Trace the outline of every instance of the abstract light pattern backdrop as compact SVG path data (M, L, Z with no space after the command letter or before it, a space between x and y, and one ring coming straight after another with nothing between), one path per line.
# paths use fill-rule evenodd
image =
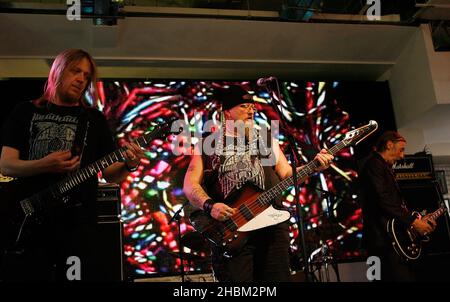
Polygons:
M194 230L186 217L182 217L179 226L176 221L168 222L186 200L182 190L183 181L190 159L187 155L175 156L171 149L173 135L164 140L158 139L151 142L140 167L121 184L122 208L122 218L124 222L124 250L129 271L135 277L151 274L177 274L180 270L178 226L185 242L194 240L201 250L184 249L187 260L183 263L186 271L208 271L210 267L207 244L195 236L189 237ZM99 82L100 100L95 104L106 116L117 136L118 144L121 146L152 128L155 123L162 123L173 117L189 122L191 132L202 131L203 122L209 119L217 120L220 106L214 96L214 90L230 84L239 84L253 94L256 102L255 120L259 125L278 118L272 107L272 99L268 92L251 82L198 81L108 81ZM300 200L305 221L305 239L309 257L318 257L320 248L326 245L329 251L340 261L361 257L361 239L362 219L361 210L357 202L357 166L353 148L346 148L338 154L331 168L309 178L301 187ZM350 106L348 100L361 97L361 102L366 96L361 88L353 93L352 85L357 87L359 83L321 82L280 82L280 87L283 98L283 114L288 121L288 129L281 129L279 138L282 150L287 154L289 149L286 135L293 136L300 151L302 163L310 161L321 148L328 148L339 142L348 130L368 123L370 114L355 113L356 118L352 119L352 107L361 108L361 104ZM298 269L301 265L298 240L299 234L295 213L294 193L292 188L284 192L284 204L292 213L290 232L291 239L292 269ZM391 110L389 96L384 95L382 111ZM386 95L386 87L378 85L371 89ZM388 124L393 122L388 114ZM365 109L370 111L370 104Z

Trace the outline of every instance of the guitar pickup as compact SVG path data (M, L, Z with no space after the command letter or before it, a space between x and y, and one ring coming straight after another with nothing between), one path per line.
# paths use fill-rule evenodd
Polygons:
M254 218L254 215L248 207L244 204L242 204L238 209L240 213L244 216L247 221L249 221Z

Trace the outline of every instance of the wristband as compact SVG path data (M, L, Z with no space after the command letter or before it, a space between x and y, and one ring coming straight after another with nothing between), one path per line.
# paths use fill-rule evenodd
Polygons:
M137 170L139 166L139 164L134 167L130 168L126 162L125 161L125 165L126 169L130 172L133 172Z
M209 216L211 213L211 211L214 204L214 201L211 199L207 199L203 204L203 209Z

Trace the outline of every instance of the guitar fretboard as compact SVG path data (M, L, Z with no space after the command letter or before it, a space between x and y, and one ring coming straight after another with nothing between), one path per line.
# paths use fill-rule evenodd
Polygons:
M262 194L258 197L257 202L263 205L269 205L273 202L274 198L281 194L287 189L294 184L293 177L294 176L290 176L279 183L278 184ZM318 160L314 160L302 167L297 170L297 175L300 182L304 181L307 177L315 173L320 164ZM333 156L348 145L342 141L328 150L329 153Z
M447 212L447 208L444 206L443 206L437 210L430 215L429 218L433 220L435 220L440 217L440 216L446 212Z
M114 163L121 161L125 158L126 151L126 147L122 147L109 154L98 160L75 172L71 174L67 177L59 182L57 185L58 192L61 194L65 194L72 189L90 178L97 175L98 173ZM136 144L140 147L147 145L152 139L156 137L164 130L160 128L152 132L149 132L140 137L133 141Z

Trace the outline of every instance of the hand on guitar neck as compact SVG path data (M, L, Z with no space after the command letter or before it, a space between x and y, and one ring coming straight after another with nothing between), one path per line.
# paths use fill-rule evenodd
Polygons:
M423 217L420 216L413 221L412 226L416 232L417 231L421 236L426 236L426 235L431 233L435 229L436 225L436 222L427 215Z
M128 143L124 146L126 147L125 158L125 163L128 168L133 168L138 167L142 158L145 158L145 155L143 149L136 144L134 143Z
M318 172L322 171L330 167L332 161L334 158L335 157L326 150L327 149L323 149L315 156L315 160L318 160L320 164L320 166L315 170Z

